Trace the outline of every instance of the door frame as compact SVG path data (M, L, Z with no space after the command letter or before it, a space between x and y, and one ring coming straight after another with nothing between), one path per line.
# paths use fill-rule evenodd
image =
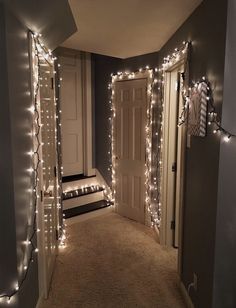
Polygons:
M173 232L170 227L170 216L174 214L174 208L170 214L168 211L167 196L170 197L170 190L167 184L168 182L168 158L169 132L169 122L170 124L169 114L171 106L170 87L169 81L171 74L179 68L183 68L183 70L186 70L186 55L183 58L168 67L164 72L164 98L163 121L163 156L162 187L162 199L161 204L162 218L162 222L160 228L160 241L161 245L173 247L173 243L171 239L173 236L171 233ZM178 135L182 138L181 146L178 154L178 144L176 144L177 154L176 161L179 161L179 165L177 167L181 172L182 176L180 185L175 184L175 189L179 189L178 193L180 194L181 198L180 206L179 211L179 236L178 259L178 273L181 274L182 254L183 226L183 211L184 205L183 194L184 190L185 168L186 149L187 141L187 127L185 123L179 127L175 128L179 130ZM180 114L181 106L181 100L182 102L182 107L184 103L181 97L179 106L178 114ZM180 98L181 96L181 88L180 90ZM184 82L181 79L180 83ZM177 156L181 154L181 157ZM176 197L176 191L175 194Z
M82 103L82 107L83 135L83 140L84 162L84 175L89 176L95 175L95 168L93 168L93 139L92 116L92 75L91 68L92 70L91 63L91 54L83 51L82 56L82 98L83 96Z
M51 265L52 269L51 277L49 283L47 277L47 263L48 259L45 253L45 223L44 219L45 211L44 213L45 202L47 198L43 196L43 168L42 164L39 171L39 178L38 189L41 193L38 209L37 222L38 228L40 231L38 234L37 241L39 250L38 255L39 282L39 293L41 297L47 298L49 291L55 265L56 258L58 254L59 244L58 233L59 235L59 222L60 208L58 207L59 191L59 184L57 175L59 174L59 164L58 159L56 141L53 156L54 156L55 166L56 167L54 181L54 189L55 195L53 200L56 213L56 229L52 231L56 238L55 241L56 246L55 249L55 256ZM53 105L54 115L54 131L55 141L57 136L56 131L60 128L57 127L56 116L57 115L56 108L55 78L53 78L53 85L54 101ZM41 108L40 89L39 92L38 101L39 119L41 125ZM40 157L40 160L43 161L43 153L42 146L39 153ZM41 145L44 141L42 138L42 132L40 131L39 137ZM52 72L55 70L55 64L47 63L51 66Z
M133 80L140 79L147 79L147 107L146 105L147 111L150 115L149 122L148 121L148 115L146 118L146 123L145 130L149 129L149 136L148 141L146 138L145 149L146 160L145 167L146 165L145 171L145 193L144 216L144 221L145 225L151 225L150 216L148 210L148 206L150 203L151 197L148 191L148 188L151 184L151 172L149 172L147 164L148 160L147 149L147 143L150 142L150 153L152 149L152 112L151 108L153 96L152 83L153 85L153 70L148 68L144 69L134 72L121 72L116 75L112 75L112 84L111 88L112 92L111 99L113 114L112 118L111 137L111 146L112 168L112 188L114 204L115 211L117 212L117 208L116 195L117 187L116 189L117 183L115 178L116 170L116 148L114 139L116 138L116 123L115 116L116 112L115 87L116 82ZM149 165L151 169L151 155Z
M49 287L46 276L46 268L47 258L45 254L45 242L44 233L45 229L44 216L44 202L42 193L43 189L43 166L41 163L38 168L38 172L37 195L37 205L36 209L37 213L36 219L37 229L37 242L38 254L37 258L38 264L39 302L48 295ZM35 87L34 83L35 79L35 71L37 72L39 68L38 63L35 62L35 49L35 42L31 34L29 37L30 69L31 69L31 84L32 100L35 100L34 95ZM55 204L56 216L55 231L56 240L55 241L55 257L56 257L58 250L59 242L57 239L57 235L59 223L59 217L60 209L58 205L59 185L58 177L54 177L54 187L55 193L54 200ZM33 148L37 148L38 144L40 145L38 151L39 158L38 156L39 161L43 161L42 145L43 143L41 130L40 129L37 139L33 141ZM55 78L53 78L53 91L54 95L52 105L53 103L54 117L54 124L55 138L57 137L55 128L59 129L56 122L56 103L55 82ZM40 86L36 97L37 103L38 122L41 126L41 113ZM53 154L55 160L56 174L59 174L59 166L58 157L56 149L56 142L55 144L55 150ZM55 68L53 63L48 62L53 72ZM54 258L53 263L56 263ZM38 82L40 85L40 78Z

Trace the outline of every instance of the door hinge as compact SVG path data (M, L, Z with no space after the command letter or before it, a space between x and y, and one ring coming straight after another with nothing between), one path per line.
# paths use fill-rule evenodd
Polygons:
M178 79L177 87L177 91L180 92L181 85L181 81L179 80Z
M51 88L53 91L54 87L54 78L52 76L51 81Z
M54 177L57 177L57 169L55 165L54 168Z
M173 163L172 164L172 172L176 172L177 170L177 163L175 162Z
M43 201L43 191L41 190L40 193L40 197L42 203Z
M171 230L175 230L175 221L173 221L175 220L171 221Z
M59 238L59 233L57 229L55 230L56 234L56 239L58 242Z

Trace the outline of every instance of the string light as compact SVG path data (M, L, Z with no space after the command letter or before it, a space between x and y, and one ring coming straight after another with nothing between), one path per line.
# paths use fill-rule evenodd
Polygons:
M40 230L37 226L38 202L40 198L39 185L39 169L41 168L40 151L41 147L43 144L40 140L41 131L42 125L40 122L40 105L39 98L40 80L42 80L40 73L40 59L44 59L53 64L55 60L52 56L51 51L48 51L40 41L41 34L35 33L30 31L32 42L32 64L33 80L33 105L28 109L32 114L33 122L33 126L31 135L32 139L32 143L33 149L28 153L26 153L32 157L32 167L29 168L28 171L33 178L33 187L31 191L33 198L33 221L32 226L29 237L25 242L27 247L27 257L24 258L24 263L22 267L24 270L23 274L18 280L14 288L6 293L2 294L0 292L0 302L6 300L6 304L10 304L13 297L19 292L23 285L28 275L30 267L34 259L34 254L38 254L39 250L36 246L35 242L36 240L36 234L40 232ZM65 240L64 236L62 240Z
M215 107L214 104L214 100L210 82L209 82L205 76L203 76L201 80L196 82L192 82L192 87L188 88L190 92L193 88L197 87L202 84L206 85L207 92L207 96L206 98L208 102L209 111L208 114L208 126L212 128L213 134L218 134L223 137L223 141L227 143L231 141L231 137L232 138L236 137L236 135L230 132L224 128L221 124L221 122ZM190 100L189 96L185 95L185 99L184 97L185 102L178 126L180 126L186 123L188 115L189 104Z
M116 107L114 103L115 85L116 80L122 80L133 79L137 76L141 74L146 74L148 82L147 91L148 102L147 111L147 120L145 128L146 140L146 157L147 157L145 165L145 188L146 186L145 195L146 210L150 215L151 211L151 205L153 197L153 192L156 191L152 183L153 173L156 171L153 167L153 159L152 161L153 153L153 143L152 141L153 135L158 136L158 132L153 132L153 127L156 122L153 118L153 111L156 107L156 101L154 93L154 88L157 83L157 79L154 75L155 73L153 69L152 70L148 64L145 68L141 68L137 71L131 72L117 72L117 74L112 74L112 82L108 85L108 89L111 93L109 102L110 106L111 113L111 117L109 117L110 127L111 134L109 134L110 144L110 149L108 152L110 159L108 170L111 170L112 182L112 188L111 197L110 197L113 202L116 202L116 190L117 180L116 176L117 162L115 150L115 136L114 132L116 112Z

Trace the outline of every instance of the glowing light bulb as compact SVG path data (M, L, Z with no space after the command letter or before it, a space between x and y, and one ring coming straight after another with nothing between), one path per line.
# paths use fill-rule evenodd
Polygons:
M231 137L230 134L229 136L225 136L224 139L224 141L228 143L230 141Z

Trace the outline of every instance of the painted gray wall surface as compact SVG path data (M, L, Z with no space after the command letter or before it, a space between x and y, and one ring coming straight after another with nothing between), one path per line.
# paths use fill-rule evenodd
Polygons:
M53 50L65 41L66 39L77 31L77 29L69 4L67 0L10 0L1 0L12 10L18 19L22 21L22 23L26 25L27 28L31 30L42 34L42 40L48 48Z
M6 35L5 14L4 7L0 2L0 79L0 102L1 106L0 119L0 137L2 144L0 152L0 198L1 202L0 207L0 275L0 294L7 292L11 287L17 276L16 257L16 247L15 220L14 197L12 193L14 188L13 183L13 173L12 158L11 154L12 150L11 139L11 131L9 109L8 81L7 76L7 64Z
M1 112L0 117L0 135L2 143L0 154L0 196L1 200L0 213L0 294L11 291L17 282L18 275L21 271L23 258L25 254L25 246L24 242L31 230L32 200L30 189L32 189L32 177L27 170L32 166L31 158L27 153L32 150L32 139L30 135L32 131L32 115L28 109L32 106L31 91L31 76L29 50L28 16L35 17L32 21L36 27L40 25L43 26L43 33L51 33L47 37L47 41L51 47L67 38L69 29L74 31L70 19L72 15L66 12L67 0L59 1L58 11L54 11L56 1L44 3L36 1L0 1L0 85ZM21 290L11 303L11 307L32 308L36 306L38 299L38 268L36 254L28 275ZM65 22L69 27L59 26L60 22ZM37 10L38 5L43 6L45 10ZM62 8L64 8L64 18L61 20ZM6 303L1 303L0 307L6 307ZM26 3L31 4L26 8ZM54 2L54 7L50 4Z
M109 120L108 119L111 113L109 102L109 94L108 85L111 81L111 73L114 73L121 69L122 65L122 61L121 59L98 55L92 55L92 60L95 64L95 74L94 78L95 84L95 136L96 144L95 142L96 152L96 167L100 172L108 184L111 185L111 173L107 170L110 166L110 156L107 154L110 150L110 142L109 138L110 130Z
M151 69L152 68L158 67L159 59L158 51L153 53L151 53L140 56L133 57L122 60L123 71L136 71L140 69L138 68L144 68L148 65Z
M32 149L32 138L30 134L32 131L32 114L28 109L32 106L31 91L31 78L29 62L29 47L28 30L8 9L6 11L7 55L9 94L10 117L11 129L12 152L13 168L15 211L15 222L17 258L17 266L21 274L22 268L22 262L24 259L26 247L24 243L25 239L31 235L32 203L32 177L28 171L32 166L32 159L28 154ZM37 304L38 291L37 254L35 256L30 271L30 275L25 282L24 287L25 292L19 292L19 307L33 307Z
M193 281L193 273L195 272L198 277L198 291L195 293L192 289L190 295L196 307L205 308L212 307L212 293L214 265L215 239L218 183L219 154L220 146L220 138L212 133L212 129L208 129L207 138L192 137L191 142L191 148L187 150L186 167L186 177L185 198L184 221L183 256L182 279L186 287ZM223 98L224 70L225 45L226 35L227 1L223 1L205 0L182 26L164 47L159 54L161 60L182 43L182 41L191 40L193 43L191 55L190 74L192 80L198 80L205 75L210 81L214 90L214 94L215 104L220 114Z
M213 308L236 308L236 302L236 220L236 140L232 139L231 143L226 143L222 140L221 142L219 176L218 205L216 231L215 269L214 284L214 295ZM236 134L236 105L235 94L236 72L236 30L235 26L236 14L236 4L235 0L229 0L228 5L228 13L225 69L224 92L224 102L222 112L222 123L224 127L232 133Z

